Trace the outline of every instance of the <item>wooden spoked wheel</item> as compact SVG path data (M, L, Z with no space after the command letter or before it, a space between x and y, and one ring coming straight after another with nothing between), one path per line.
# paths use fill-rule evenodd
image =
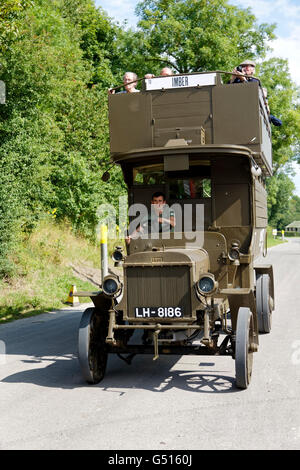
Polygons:
M103 378L105 374L107 362L107 354L108 356L105 340L107 333L107 320L97 312L95 308L89 308L84 311L80 323L78 337L78 355L81 371L84 378L88 383L95 384L100 382Z
M240 307L238 312L236 333L235 356L236 378L236 384L239 389L247 389L251 379L253 362L253 353L252 349L253 339L253 315L249 308L244 307Z

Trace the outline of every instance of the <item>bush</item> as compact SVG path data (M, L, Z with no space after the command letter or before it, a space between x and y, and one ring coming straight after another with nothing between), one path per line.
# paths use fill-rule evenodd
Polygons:
M300 237L300 232L293 232L285 231L284 234L285 237L291 238L296 237Z

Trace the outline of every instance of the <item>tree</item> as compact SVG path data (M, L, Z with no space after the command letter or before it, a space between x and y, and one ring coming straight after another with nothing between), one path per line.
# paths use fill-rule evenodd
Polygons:
M74 229L93 237L97 222L97 208L106 198L110 202L115 201L123 188L120 171L115 170L111 184L104 185L101 180L99 162L109 160L107 105L107 93L103 83L93 84L95 69L90 59L82 48L82 30L61 12L62 0L52 2L37 0L32 7L20 12L17 36L6 37L6 47L2 59L2 80L6 82L7 94L6 106L0 106L0 150L1 154L0 177L1 182L0 197L0 275L10 274L9 255L20 232L31 229L37 220L50 210L56 209L57 218L70 220ZM103 69L103 82L112 75L106 64Z
M272 126L273 170L275 174L282 169L284 165L300 157L300 108L299 103L300 93L299 89L292 80L290 74L287 60L277 58L273 58L263 62L258 68L258 74L261 80L263 86L267 88L269 106L272 114L281 119L284 124L280 127Z
M59 9L63 17L68 18L77 29L80 35L80 46L83 51L83 58L90 62L93 67L93 74L91 80L91 84L100 84L106 88L110 87L114 80L112 71L113 69L112 63L117 59L116 44L116 39L119 29L110 19L101 7L96 8L93 0L60 0L59 4Z
M178 72L183 73L208 70L229 69L240 62L241 58L263 57L267 49L267 41L273 38L274 25L257 25L255 16L251 13L250 9L244 9L229 5L227 0L145 0L137 4L136 12L140 19L138 26L143 34L144 42L143 46L144 54L144 60L171 66Z
M19 202L20 196L19 188L14 177L13 162L7 158L5 150L1 147L0 160L1 158L0 171L0 179L1 183L0 188L0 276L10 275L13 271L13 264L8 257L14 246L15 238L15 234L17 230L17 221L22 213L21 206ZM26 8L32 5L32 0L2 0L0 7L0 50L2 54L6 51L9 43L18 37L19 31L20 21ZM3 143L5 137L4 133L0 131L0 147ZM0 104L0 112L4 114L4 106ZM5 61L5 57L1 56L1 66ZM2 73L0 79L4 79Z
M292 173L290 166L291 162L299 159L300 139L300 118L299 97L299 90L293 82L290 75L287 60L277 58L273 58L262 63L258 69L258 74L261 80L263 86L267 88L268 94L268 100L271 113L282 120L282 127L276 127L271 124L272 132L273 170L274 175L268 182L268 202L269 222L273 225L282 228L293 220L289 207L289 201L293 194L294 185L290 177Z
M294 184L286 173L281 172L269 179L267 187L268 187L268 201L269 223L271 226L276 227L281 230L292 221L291 219L292 217L290 211L290 201L293 194L294 188Z
M300 221L300 197L295 195L290 199L289 210L291 217L291 222L294 221Z
M6 46L6 41L18 35L18 31L20 24L20 15L25 9L33 5L33 0L1 0L0 11L0 50L5 50Z

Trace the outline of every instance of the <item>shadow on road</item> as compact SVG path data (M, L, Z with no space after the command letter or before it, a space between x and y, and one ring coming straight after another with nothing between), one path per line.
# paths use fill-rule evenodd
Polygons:
M234 378L223 374L223 371L210 370L205 363L205 370L199 361L199 368L194 361L191 368L185 363L183 368L176 370L176 365L182 356L162 356L154 363L151 355L138 356L135 363L129 366L122 362L114 355L109 357L106 375L103 381L96 385L89 385L82 379L77 357L73 353L59 358L39 358L21 361L25 364L32 364L32 368L8 376L1 381L5 383L28 383L40 386L66 389L85 388L96 388L104 392L114 392L120 395L129 394L134 390L146 390L156 393L162 393L174 388L197 393L232 393L237 391ZM209 363L208 366L215 366L215 363Z
M157 361L153 361L153 355L137 355L130 366L113 354L109 356L106 374L103 381L96 385L87 385L82 377L77 356L77 347L78 327L82 312L62 312L52 317L48 315L33 318L22 323L17 322L7 327L0 329L0 337L7 345L7 363L6 372L8 374L11 362L14 373L2 378L2 383L28 383L40 386L66 389L87 388L99 388L99 391L126 394L135 389L147 390L156 393L163 393L173 388L177 388L196 393L230 393L240 391L235 387L234 372L234 363L230 357L226 358L233 375L227 375L228 367L226 363L226 370L217 370L219 358L209 358L203 363L204 356L198 356L161 355ZM224 368L224 357L221 365L220 369Z

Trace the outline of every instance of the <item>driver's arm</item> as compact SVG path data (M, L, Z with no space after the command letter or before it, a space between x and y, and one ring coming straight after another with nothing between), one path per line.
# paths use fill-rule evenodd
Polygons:
M175 227L176 224L174 212L172 211L170 211L170 217L168 218L163 217L160 215L158 219L159 223L167 223L171 225L173 227Z

